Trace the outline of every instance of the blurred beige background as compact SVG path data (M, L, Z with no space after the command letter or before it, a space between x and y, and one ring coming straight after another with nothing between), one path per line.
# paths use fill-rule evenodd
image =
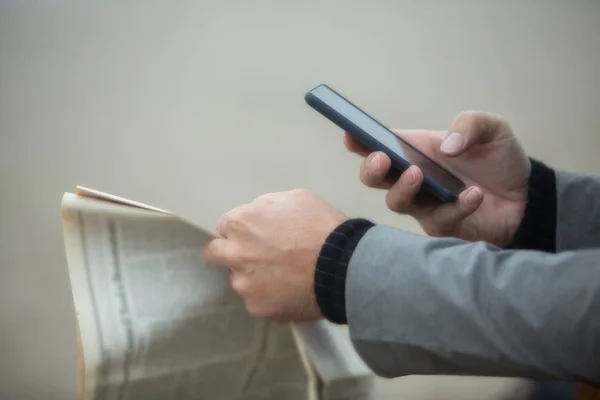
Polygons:
M0 2L0 335L0 399L73 399L76 392L76 363L74 318L62 244L59 205L62 193L82 184L179 212L210 227L223 212L262 193L300 187L309 187L349 214L413 230L418 228L411 220L393 215L385 209L383 193L362 188L358 180L359 160L343 150L341 132L304 104L303 93L316 83L327 82L391 127L446 129L455 113L467 108L494 111L507 115L529 153L557 166L600 173L600 2L596 1L245 1L132 1ZM521 386L511 380L408 377L380 383L380 399L465 399L512 398Z

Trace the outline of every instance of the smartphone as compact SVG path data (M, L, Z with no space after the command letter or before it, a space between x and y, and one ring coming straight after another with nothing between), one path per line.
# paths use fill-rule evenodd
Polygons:
M385 153L392 161L391 176L397 178L412 165L418 166L423 173L424 178L421 190L421 198L428 198L427 194L431 195L437 200L447 203L455 202L460 194L465 188L465 184L451 173L404 140L398 137L394 133L325 84L321 84L308 91L305 96L305 101L313 108L372 151L380 151Z

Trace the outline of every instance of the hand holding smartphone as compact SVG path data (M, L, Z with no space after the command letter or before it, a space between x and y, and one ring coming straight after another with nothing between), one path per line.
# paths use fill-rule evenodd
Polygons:
M418 166L423 173L423 183L420 191L430 194L442 202L450 203L455 202L465 187L463 182L433 160L405 141L342 96L326 85L320 84L306 93L305 100L311 107L320 113L372 151L380 151L386 154L391 160L392 164L391 171L392 175L398 177L412 165Z

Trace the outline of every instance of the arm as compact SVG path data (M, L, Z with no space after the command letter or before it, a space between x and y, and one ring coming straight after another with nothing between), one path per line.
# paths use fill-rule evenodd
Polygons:
M436 239L409 233L385 226L376 226L360 220L351 220L339 226L329 237L321 252L315 279L315 292L323 314L331 321L348 324L357 351L376 373L388 377L412 374L457 374L522 377L600 382L600 287L600 249L554 254L530 251L501 250L481 242L472 243L454 239Z

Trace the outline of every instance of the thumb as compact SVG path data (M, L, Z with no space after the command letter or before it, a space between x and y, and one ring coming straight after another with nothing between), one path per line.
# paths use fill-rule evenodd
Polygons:
M440 149L445 155L452 156L457 156L462 154L476 144L484 144L498 139L511 134L511 130L504 118L496 114L477 111L465 111L456 116L446 136L441 145Z

